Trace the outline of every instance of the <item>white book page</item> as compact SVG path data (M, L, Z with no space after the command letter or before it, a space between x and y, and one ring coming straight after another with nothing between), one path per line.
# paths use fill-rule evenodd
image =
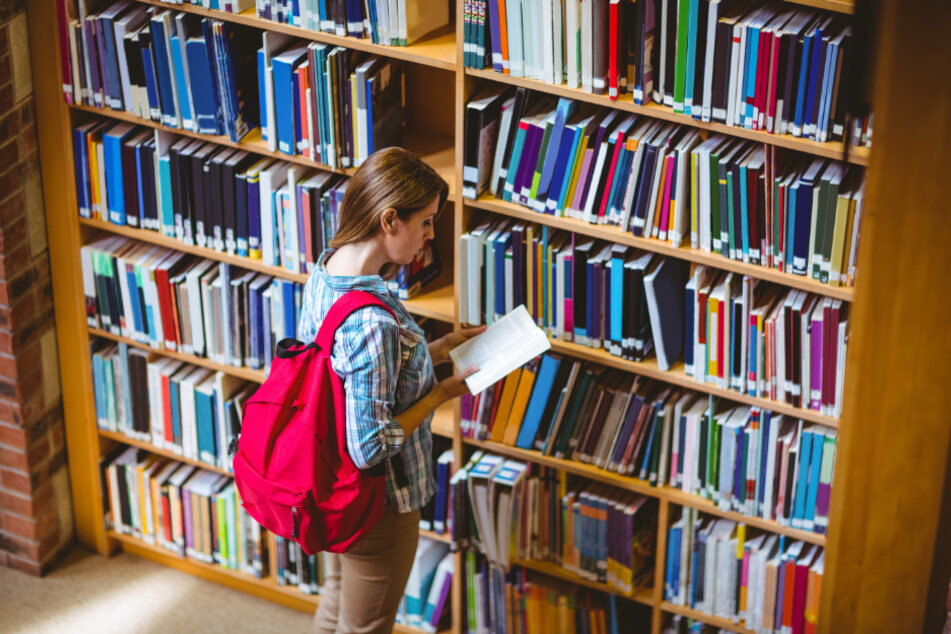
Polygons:
M479 393L514 370L550 348L550 343L544 332L536 326L524 305L520 305L487 328L482 334L467 341L450 351L450 357L458 370L474 366L480 369L466 379L466 383L473 394Z

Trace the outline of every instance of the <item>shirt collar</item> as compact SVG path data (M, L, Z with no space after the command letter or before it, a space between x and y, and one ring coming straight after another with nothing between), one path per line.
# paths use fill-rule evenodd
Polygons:
M357 289L375 292L383 296L390 296L390 291L386 283L380 275L346 276L337 276L331 275L326 271L325 262L336 249L328 248L323 251L317 262L317 272L324 284L336 291L345 291Z

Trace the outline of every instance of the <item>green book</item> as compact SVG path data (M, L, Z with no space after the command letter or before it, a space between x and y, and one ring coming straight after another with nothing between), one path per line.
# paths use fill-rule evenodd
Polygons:
M825 241L826 211L828 205L830 185L828 177L829 169L820 178L818 192L814 194L814 203L812 209L812 217L810 233L809 263L808 268L812 279L820 279L822 267L822 252Z
M556 111L552 111L544 120L544 130L543 137L538 154L535 167L530 190L528 196L530 203L536 199L539 185L547 156L549 144L554 123Z
M736 230L734 220L735 209L734 208L734 199L733 192L735 187L733 170L727 165L726 176L727 223L728 229L728 241L727 248L730 259L741 259L742 255L737 253Z
M685 84L686 80L686 66L689 26L689 0L678 0L677 7L677 34L675 60L675 81L674 86L673 109L674 113L684 113Z

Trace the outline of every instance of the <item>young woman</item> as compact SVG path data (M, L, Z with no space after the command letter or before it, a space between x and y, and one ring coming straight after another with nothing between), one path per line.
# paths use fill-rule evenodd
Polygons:
M377 306L355 311L336 332L331 364L345 383L347 450L357 467L365 470L382 465L385 471L386 505L383 520L345 554L323 553L326 575L313 630L318 633L365 633L390 632L414 559L418 538L419 511L435 492L430 423L433 411L444 402L468 392L463 380L476 370L472 368L436 383L432 364L450 360L447 352L483 328L463 330L427 344L423 332L396 297L390 294L384 280L394 274L400 265L408 264L434 234L434 219L448 197L448 185L433 169L402 148L389 148L372 154L351 179L340 210L338 231L305 286L298 335L303 341L313 340L330 306L347 291L358 289L378 295L394 312L398 319Z

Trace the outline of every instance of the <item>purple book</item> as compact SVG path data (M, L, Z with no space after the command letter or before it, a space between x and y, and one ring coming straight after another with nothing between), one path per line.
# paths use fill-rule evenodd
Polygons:
M437 627L440 620L448 598L450 594L452 576L451 574L445 578L445 581L441 587L437 602L434 604L431 615L429 617L428 622L434 629Z
M586 181L595 161L595 153L593 149L589 147L585 151L573 200L569 208L578 213L579 216L584 207L583 189L582 184Z
M602 259L597 259L592 264L593 268L592 309L592 319L589 325L589 336L594 340L600 342L602 339L603 329L602 329L604 310L603 303L604 291L603 287L604 275L603 276L604 263Z
M634 395L631 401L616 445L608 468L613 471L618 470L626 447L641 408L644 402L642 397L638 395Z
M307 273L306 252L306 240L310 237L306 235L304 219L305 210L303 208L303 197L302 195L303 189L299 184L295 186L297 217L297 226L299 254L299 269L297 273ZM308 209L305 213L310 214L312 210Z
M539 149L542 138L542 130L536 125L529 122L524 144L514 185L513 200L525 205L528 201L527 195L530 188Z
M593 181L595 181L593 172L598 156L602 149L602 144L616 125L618 121L619 111L611 111L599 124L592 142L587 148L591 150L590 161L590 166L586 173L582 174L583 178L579 177L576 195L576 200L580 200L580 206L575 208L581 210L584 206L586 201ZM577 193L582 196L578 199Z
M810 338L810 401L809 399L810 409L818 411L821 407L823 378L822 376L823 364L823 317L820 303L818 309L813 311Z
M181 554L185 555L193 549L192 513L191 512L191 493L186 485L181 487L182 515L183 523L184 547ZM178 545L181 549L181 544Z

